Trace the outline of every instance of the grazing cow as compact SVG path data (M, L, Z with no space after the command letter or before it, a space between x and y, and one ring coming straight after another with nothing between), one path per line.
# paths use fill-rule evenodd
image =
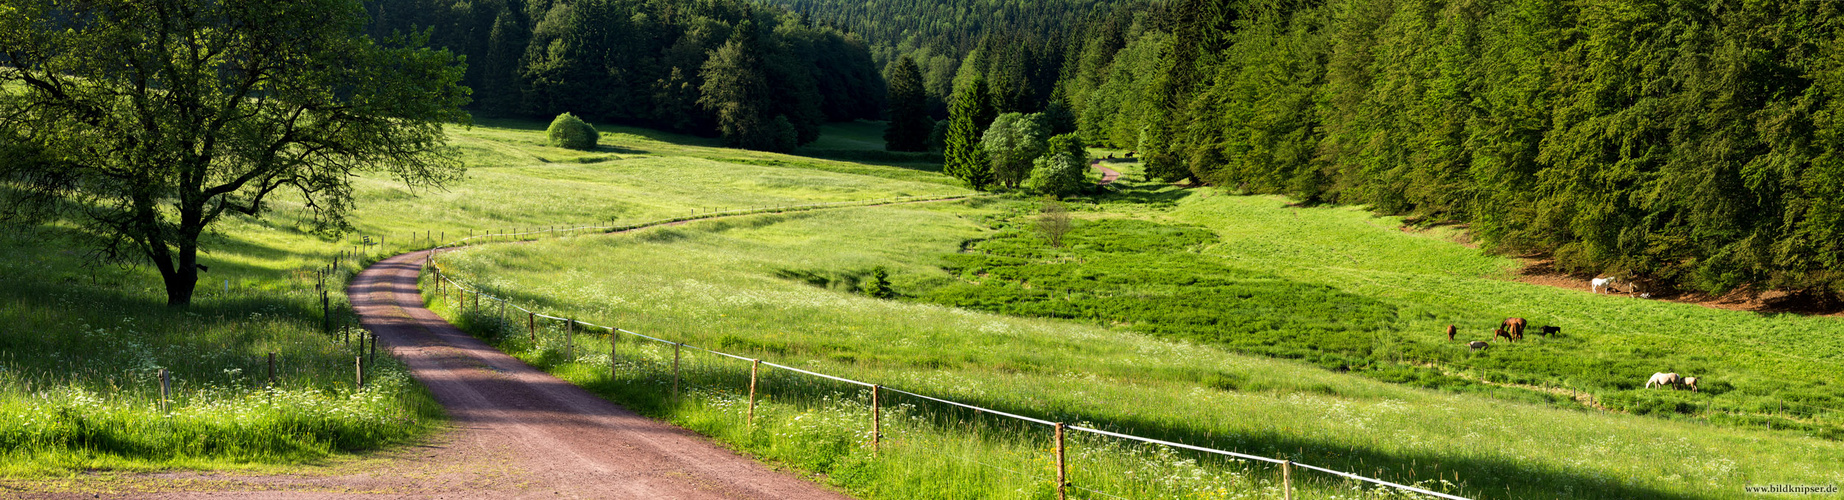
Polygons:
M1555 326L1550 326L1546 325L1541 327L1538 331L1539 335L1550 336L1560 335L1561 327Z
M1505 320L1502 325L1503 329L1510 334L1511 340L1521 340L1523 337L1523 333L1527 325L1526 319L1513 317Z
M1501 337L1505 338L1508 342L1511 341L1515 341L1515 338L1511 334L1501 327L1494 330L1494 339Z
M1453 325L1449 325L1446 329L1446 333L1450 341L1454 341L1457 331L1456 327Z
M1682 380L1682 386L1687 387L1694 392L1700 392L1697 386L1698 377L1684 377Z
M1468 343L1469 348L1473 350L1480 350L1488 348L1490 344L1484 341L1473 341Z
M1616 283L1616 279L1611 277L1598 277L1591 280L1591 291L1594 293L1605 293L1611 290Z
M1645 388L1651 388L1655 386L1674 387L1683 382L1678 373L1656 373L1647 381Z

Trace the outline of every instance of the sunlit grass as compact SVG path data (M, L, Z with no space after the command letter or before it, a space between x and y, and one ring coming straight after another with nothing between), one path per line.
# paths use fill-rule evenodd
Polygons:
M233 215L204 238L200 289L189 311L168 310L158 274L146 267L95 266L74 242L80 235L62 223L0 237L0 405L0 474L47 474L92 468L137 470L315 463L347 453L414 440L440 424L440 409L394 362L382 356L365 391L354 389L354 351L345 334L322 334L319 278L326 272L329 306L341 326L351 318L343 290L346 280L374 258L493 231L598 223L627 224L718 210L967 193L932 173L911 169L716 148L714 141L622 127L606 127L602 151L576 152L542 145L542 122L490 121L448 131L470 167L467 179L438 190L409 190L395 180L370 175L356 178L352 232L332 237L311 232L313 214L297 199L279 195L261 220ZM174 375L173 415L158 413L155 374L163 367ZM279 371L274 389L268 386L266 356L277 352Z
M1493 498L1738 498L1747 483L1844 481L1844 445L1790 433L1713 427L1700 423L1574 410L1409 388L1276 360L1235 355L1210 346L1166 341L1085 324L995 316L908 302L869 299L841 285L811 286L808 276L862 276L867 269L885 266L901 291L952 278L939 268L939 256L988 231L986 222L1001 208L949 204L857 209L712 222L615 236L587 237L457 251L444 258L456 275L539 310L791 365L1036 417L1310 463L1431 487L1444 479L1464 494ZM713 435L761 455L821 472L855 492L894 498L1042 498L1049 484L1047 429L999 425L977 432L941 406L893 398L889 404L932 422L901 429L883 458L865 461L866 399L858 388L771 372L754 431L741 423L748 365L687 354L688 398L670 403L670 349L622 340L616 358L624 362L611 378L607 340L579 337L577 358L563 357L560 329L543 331L537 346L527 340L522 317L506 330L482 315L460 321L515 355L634 408ZM1070 445L1076 484L1129 497L1267 497L1274 480L1272 468L1135 448L1090 437ZM1340 480L1305 484L1312 497L1361 497ZM837 423L808 426L808 418Z

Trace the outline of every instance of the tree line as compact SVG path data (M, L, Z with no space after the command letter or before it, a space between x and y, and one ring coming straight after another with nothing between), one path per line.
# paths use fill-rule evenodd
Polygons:
M884 82L863 40L836 29L818 26L787 10L739 0L483 0L456 2L429 0L375 0L367 3L373 36L427 30L432 44L466 57L465 83L477 96L472 109L489 115L552 116L566 112L594 120L641 125L706 136L722 136L728 145L783 152L816 139L822 122L880 118L883 108Z
M1023 31L989 32L961 58L954 96L978 96L991 104L952 107L970 114L992 105L1028 110L1068 109L1078 134L1090 144L1141 151L1150 176L1169 181L1209 184L1251 193L1282 193L1305 202L1366 205L1382 213L1465 224L1482 244L1499 252L1549 256L1564 271L1632 278L1658 290L1722 293L1745 287L1801 292L1811 299L1834 300L1844 289L1844 175L1844 65L1839 4L1824 2L1695 2L1668 0L1324 0L1179 0L1100 5L1063 30L1062 44L1039 43L1052 51L999 65L980 61L1002 50L1025 51L1033 44L994 40L1055 39ZM1031 94L1007 99L970 88L978 78L1025 82L1004 65L1029 68L1057 75L1048 90L1028 84ZM949 172L958 172L955 141L965 141L997 115L973 115L961 138L945 137Z

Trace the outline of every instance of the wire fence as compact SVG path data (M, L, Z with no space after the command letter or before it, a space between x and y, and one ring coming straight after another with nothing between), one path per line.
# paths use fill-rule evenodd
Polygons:
M874 452L882 446L884 421L895 398L905 398L945 410L1010 421L1051 433L1054 475L1050 478L1059 499L1067 498L1071 490L1115 498L1121 497L1072 482L1068 450L1073 441L1107 439L1225 458L1270 464L1279 469L1283 498L1291 499L1295 489L1294 470L1307 471L1393 490L1445 499L1468 500L1464 497L1294 461L1143 437L1100 429L1090 425L1068 424L974 405L896 388L694 345L529 309L453 278L435 258L441 250L479 240L496 241L536 234L566 234L590 230L617 232L684 221L725 216L951 199L960 197L944 197L759 208L715 212L622 226L583 226L523 232L492 233L470 236L435 248L422 262L423 272L432 277L432 293L459 307L458 311L494 316L502 324L517 324L518 314L524 314L527 334L533 342L558 342L549 334L540 339L539 320L563 326L562 350L571 358L577 358L576 334L600 330L610 337L609 360L611 375L624 366L616 361L625 337L654 346L649 352L661 365L670 364L673 397L690 392L748 385L748 418L753 422L759 395L756 390L764 367L857 389L868 399L869 443ZM715 370L711 361L747 363L750 367L746 381L726 370ZM1032 472L964 457L957 457L1000 472L1029 476Z

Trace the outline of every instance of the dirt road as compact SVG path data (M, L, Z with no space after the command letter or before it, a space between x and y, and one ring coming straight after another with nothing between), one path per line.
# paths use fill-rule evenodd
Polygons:
M1098 183L1099 186L1106 186L1116 181L1120 177L1121 173L1103 165L1102 160L1094 160L1091 165L1102 174L1102 178Z
M731 452L692 432L639 416L527 365L462 332L425 308L415 284L425 251L384 259L359 274L347 292L364 325L379 334L380 346L400 358L446 408L455 429L427 445L389 452L389 457L297 475L247 476L230 473L181 473L146 475L104 483L138 493L117 492L100 495L112 498L341 498L364 497L469 499L534 498L689 499L846 499L841 494ZM92 494L47 494L34 497L92 498Z

